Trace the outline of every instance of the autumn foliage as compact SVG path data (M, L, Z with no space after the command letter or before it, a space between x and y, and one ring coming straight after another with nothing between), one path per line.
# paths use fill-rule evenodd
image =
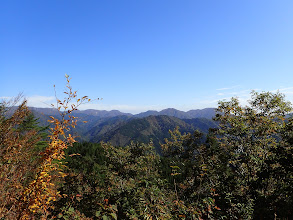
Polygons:
M36 170L38 166L36 162L36 153L34 150L35 145L39 139L37 131L33 130L24 131L20 130L20 125L24 122L25 118L29 115L29 111L26 106L26 102L23 102L14 112L10 118L6 115L10 113L9 104L13 104L19 101L20 96L13 103L2 103L1 109L0 132L0 158L1 162L0 167L0 186L1 190L0 199L0 216L12 219L20 218L22 216L20 208L20 204L22 204L22 195L26 190L29 182L33 180Z
M1 107L1 150L1 179L0 186L3 190L0 198L1 202L0 216L10 219L33 219L37 216L40 218L46 218L49 213L49 209L52 209L52 203L61 197L58 191L58 185L66 175L63 171L64 165L62 162L65 154L64 150L76 141L68 132L71 127L75 128L76 122L76 118L70 115L71 112L75 111L80 104L90 100L86 95L80 99L78 98L76 92L72 91L69 76L66 75L67 84L65 93L66 97L61 101L56 96L57 104L55 107L60 114L62 120L52 117L50 121L51 125L48 137L48 143L44 151L36 152L35 146L39 139L36 130L22 131L19 127L30 114L25 100L9 118L5 117L7 107L4 102Z
M14 108L20 97L10 103L2 102L0 106L0 190L0 219L7 219L131 219L135 220L142 219L290 219L293 214L293 147L293 119L287 115L292 111L291 103L287 102L282 94L252 92L251 100L247 106L242 106L236 97L228 101L219 102L215 119L219 126L205 135L197 131L191 134L182 134L177 127L170 131L170 136L161 144L162 156L157 153L152 143L132 143L125 147L114 146L108 143L77 143L69 131L77 125L77 118L71 114L83 103L91 100L86 96L78 98L77 93L72 90L69 78L66 74L66 97L61 100L56 97L57 104L51 106L59 112L58 117L50 117L50 127L45 139L24 100L18 108Z

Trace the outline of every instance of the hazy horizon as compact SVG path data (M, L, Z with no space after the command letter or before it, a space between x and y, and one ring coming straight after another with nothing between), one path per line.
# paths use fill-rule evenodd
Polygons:
M134 115L142 113L149 111L154 111L159 112L163 110L170 109L174 109L179 111L186 112L194 110L199 110L212 109L215 107L210 107L198 109L196 109L182 110L171 107L166 108L157 110L153 109L148 109L144 111L136 112L127 112L116 109L108 109L110 110L102 109L92 109L78 108L79 111L93 110L102 111L120 111L121 113L132 114ZM49 106L45 107L40 107L32 106L28 105L28 107L32 108L45 109L54 109L54 108Z

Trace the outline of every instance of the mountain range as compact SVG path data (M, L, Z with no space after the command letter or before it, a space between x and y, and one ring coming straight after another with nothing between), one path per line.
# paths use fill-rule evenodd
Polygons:
M191 133L198 130L205 134L208 132L209 128L213 128L217 127L217 123L211 119L215 116L215 109L209 108L198 110L192 110L185 112L171 108L160 111L148 111L134 115L129 113L123 113L117 110L108 111L88 109L90 110L74 111L73 116L78 117L79 121L87 121L87 123L78 122L76 127L73 132L74 134L78 136L77 141L102 142L100 141L109 142L116 146L124 146L130 144L131 141L148 143L152 140L157 151L160 152L160 143L163 143L165 138L169 138L169 130L174 130L177 126L182 133L187 132ZM40 108L30 107L30 109L39 120L41 126L47 125L48 123L49 116L60 117L57 110L50 108Z
M186 112L182 111L172 108L168 108L160 111L151 110L137 114L125 113L121 112L118 110L110 110L112 111L100 110L91 109L83 110L79 110L74 112L75 115L85 115L96 116L102 118L110 117L114 117L123 115L133 117L141 118L149 116L165 115L170 116L176 117L182 119L202 118L206 118L211 119L215 116L215 108L206 108L202 109L190 110ZM43 108L29 107L32 111L36 112L40 112L46 115L57 115L58 113L59 112L55 109L51 108Z

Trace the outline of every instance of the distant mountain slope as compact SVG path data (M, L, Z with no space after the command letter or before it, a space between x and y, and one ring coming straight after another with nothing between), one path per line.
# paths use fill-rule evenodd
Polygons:
M100 142L100 141L109 142L117 146L124 146L133 141L148 143L152 139L158 152L160 152L160 143L163 143L165 138L169 137L169 130L173 130L178 125L181 132L192 132L197 129L204 133L208 132L209 128L213 127L217 127L217 123L209 119L214 116L214 109L193 110L185 112L169 108L159 112L155 111L148 111L134 116L130 114L126 114L115 110L111 111L87 110L74 112L73 115L79 118L76 128L70 132L77 136L78 136L77 141L81 141ZM47 108L30 108L37 118L39 118L40 126L48 125L49 114L60 119L60 115L55 109ZM192 118L197 116L203 116L206 118ZM87 121L87 123L82 123L82 121Z
M133 119L127 122L122 123L114 129L113 129L108 132L103 134L102 136L95 137L90 141L97 142L102 141L109 142L116 146L124 146L128 144L132 141L147 143L152 139L158 151L159 151L159 144L164 138L168 137L168 133L170 129L174 129L178 125L182 131L187 132L192 130L192 127L183 121L179 119L174 117L164 116L149 116L149 117Z
M207 108L203 109L191 110L186 112L182 111L173 108L169 108L161 111L150 111L144 112L134 115L134 117L142 118L145 117L152 115L156 116L157 115L164 115L176 117L182 119L202 118L212 119L215 115L215 109L213 108Z
M207 119L182 120L178 118L164 115L160 115L158 116L150 116L143 118L129 119L125 121L119 121L117 119L110 130L109 128L107 132L101 133L100 130L101 129L100 125L92 128L96 135L92 132L90 136L94 136L89 140L92 142L101 142L99 141L109 142L116 146L123 146L128 145L131 141L147 143L152 140L158 152L160 152L160 143L164 143L163 142L165 138L169 137L169 130L172 130L178 126L180 131L183 133L186 132L192 132L197 129L201 131L206 133L209 127L217 127L211 120Z
M202 109L192 110L186 112L191 120L191 118L204 118L211 119L216 116L215 115L216 109L214 108L206 108Z
M95 116L103 118L114 117L125 115L126 116L132 116L132 114L128 113L124 113L117 110L105 111L107 110L100 110L88 109L86 110L79 110L74 113L77 114L83 114L88 115Z
M121 115L132 116L132 114L128 113L124 113L117 110L113 110L109 111L104 110L86 109L88 110L80 110L74 111L73 115L86 115L98 117L103 118L120 116ZM29 107L30 110L36 112L42 113L46 115L53 115L51 116L57 115L59 114L57 110L53 108L45 108Z
M217 122L210 119L204 118L196 118L192 119L182 119L183 121L192 126L193 126L193 128L197 129L203 133L207 134L210 128L214 128L218 127L218 126Z
M206 118L211 119L215 116L215 108L207 108L203 109L191 110L186 112L182 111L173 108L169 108L159 111L157 111L151 110L137 114L134 115L129 113L124 113L117 110L105 111L107 110L97 110L93 109L81 110L75 111L74 114L75 116L82 115L95 116L93 117L105 118L121 116L125 116L138 118L142 118L150 116L164 115L176 117L182 119L202 118ZM58 111L56 109L50 108L43 108L29 107L32 111L42 113L46 115L58 115Z
M99 142L105 138L102 138L108 135L108 134L127 123L127 121L131 120L131 117L124 115L125 116L120 116L108 118L104 118L97 121L96 122L94 126L93 126L89 129L83 134L84 139L91 142Z

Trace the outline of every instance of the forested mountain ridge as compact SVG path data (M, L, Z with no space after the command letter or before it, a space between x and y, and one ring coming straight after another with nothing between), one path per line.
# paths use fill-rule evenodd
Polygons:
M123 115L131 117L136 117L140 118L149 116L164 115L176 117L182 119L202 118L206 118L211 119L215 116L215 108L208 108L192 110L186 111L187 112L182 111L172 108L168 108L160 111L151 110L144 112L139 113L137 114L125 113L121 112L118 110L110 110L112 111L100 110L91 109L83 110L77 110L76 112L72 113L77 116L80 115L86 115L98 117L103 118L120 116ZM29 107L30 111L42 113L46 115L57 115L58 113L59 112L55 109L51 108L45 108Z
M202 109L190 110L186 112L182 111L173 108L169 108L159 111L149 111L145 112L135 115L135 117L144 117L152 115L164 115L176 117L182 119L203 118L205 118L212 119L215 115L215 108L206 108Z
M207 135L209 128L214 128L218 125L212 120L208 118L214 113L214 109L193 110L192 114L174 109L166 109L159 112L154 111L150 111L136 115L122 113L116 110L110 111L88 110L80 111L76 111L73 115L79 118L74 134L77 136L77 141L89 141L94 143L105 142L109 142L115 146L127 146L131 141L144 143L148 143L152 140L157 151L160 152L160 145L164 140L164 139L169 137L169 130L172 130L178 127L182 133L187 132L193 133L196 129ZM49 118L48 112L54 116L59 117L56 110L32 108L31 109L38 118L42 125L46 125ZM189 118L193 115L207 116L207 118ZM82 121L87 121L87 123L82 123Z
M281 94L253 92L249 106L242 107L237 98L220 102L214 122L206 118L182 119L165 115L159 115L140 118L123 115L112 117L103 117L80 113L67 115L77 110L73 107L65 112L60 110L53 117L35 112L35 116L27 109L25 100L11 115L7 114L7 103L0 104L0 165L1 175L0 218L5 219L170 219L178 220L193 219L291 219L293 203L293 172L292 168L293 160L293 118L285 118L293 109L290 102L286 102ZM108 143L77 142L69 131L70 127L75 128L75 132L96 142L100 141L98 137L104 137ZM51 126L47 134L37 121L38 114L43 122L47 117ZM67 101L59 103L64 109L68 109L67 105L76 94L69 91ZM76 125L76 115L82 120L89 119L89 123ZM170 108L166 113L181 115ZM159 142L162 152L154 150ZM203 134L209 130L203 143ZM85 95L81 102L89 100ZM218 129L208 129L216 125Z
M193 133L196 129L204 133L207 133L209 128L213 128L218 127L216 123L208 119L204 119L200 118L196 119L190 119L182 120L178 118L164 115L160 115L158 116L150 116L142 118L129 119L124 121L120 118L116 118L116 120L110 125L114 126L106 132L99 132L103 127L102 123L98 126L94 127L90 130L91 135L85 135L93 137L88 141L97 143L101 141L108 142L115 146L124 146L129 145L131 141L143 143L148 143L152 140L157 151L160 152L160 143L163 143L165 138L169 138L169 130L174 130L177 126L182 133Z

